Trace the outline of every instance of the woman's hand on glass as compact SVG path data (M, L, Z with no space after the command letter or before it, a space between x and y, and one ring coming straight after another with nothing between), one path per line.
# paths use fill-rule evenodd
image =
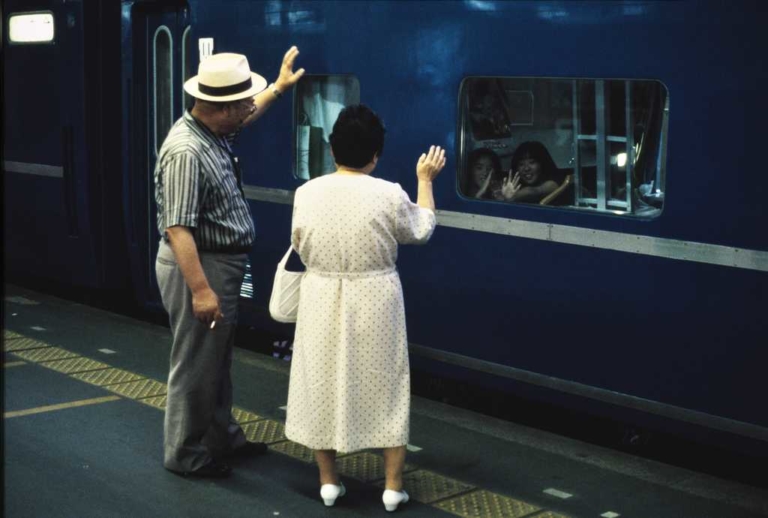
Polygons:
M513 199L521 187L520 172L516 172L513 177L511 168L508 175L502 182L502 186L501 193L504 199L508 200Z
M443 168L446 162L445 154L445 150L438 146L432 145L428 153L423 153L417 163L416 169L417 177L419 181L431 182L439 173Z
M475 197L480 198L484 196L488 189L490 185L492 177L493 177L494 171L491 171L487 176L478 192L477 193Z

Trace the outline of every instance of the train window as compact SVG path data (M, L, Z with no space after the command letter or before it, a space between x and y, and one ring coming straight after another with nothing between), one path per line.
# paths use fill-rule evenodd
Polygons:
M305 75L296 86L295 131L295 166L294 173L297 178L307 180L335 170L334 162L331 154L329 138L338 115L345 106L360 103L360 88L358 79L350 75Z
M515 78L497 77L470 77L463 81L460 90L460 166L458 170L458 182L462 196L478 200L563 206L576 209L652 218L660 214L664 202L666 129L668 110L668 95L663 83L650 80Z
M9 31L9 43L52 43L54 40L54 20L52 12L37 12L35 13L19 13L10 15L8 25Z
M154 133L155 153L157 154L161 145L173 123L173 66L171 33L167 27L161 26L156 30L154 38L154 74L154 95L153 99L154 113Z

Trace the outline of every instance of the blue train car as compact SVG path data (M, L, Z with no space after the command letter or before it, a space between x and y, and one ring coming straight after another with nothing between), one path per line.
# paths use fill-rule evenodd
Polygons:
M244 292L242 325L290 337L292 328L271 321L266 308L274 269L288 242L293 191L303 183L332 170L327 134L340 108L361 101L378 111L388 128L385 152L375 173L415 194L414 162L425 147L436 143L450 150L450 161L434 186L439 226L428 247L402 248L399 266L404 287L413 365L425 372L452 377L474 385L631 421L751 451L768 451L768 415L764 405L768 295L768 237L764 204L768 180L761 172L759 125L767 103L760 87L765 81L760 2L550 1L359 2L192 0L61 3L6 2L4 106L7 263L11 274L55 277L77 286L107 286L124 271L130 280L123 293L145 308L159 307L152 266L157 245L151 171L163 136L188 103L181 85L210 51L246 53L252 69L272 79L285 49L297 44L307 76L236 144L258 236L250 258L250 284ZM536 142L548 152L555 190L543 199L516 200L508 185L517 171L515 153L526 142ZM54 40L37 45L10 41L13 18L31 11L53 13ZM102 51L89 57L89 19L104 22ZM68 95L51 96L40 75L54 70ZM494 159L495 179L475 170L478 153ZM67 38L82 25L86 39L75 45ZM53 171L55 178L30 171Z
M119 140L114 140L122 115L120 104L119 41L113 38L120 30L119 6L95 2L9 1L3 4L2 52L3 56L3 109L4 255L7 280L35 280L39 286L75 287L122 297L130 285L128 276L119 201L122 181Z

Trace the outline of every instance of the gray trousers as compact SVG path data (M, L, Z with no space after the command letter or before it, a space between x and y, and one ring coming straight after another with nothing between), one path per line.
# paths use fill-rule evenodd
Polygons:
M243 431L231 414L232 394L231 367L237 318L238 301L247 261L247 254L223 254L200 252L201 264L210 285L219 298L224 320L217 323L214 331L194 317L191 295L170 246L161 241L156 261L156 272L163 304L168 313L173 337L164 428L164 467L177 471L191 471L199 468L211 460L211 454L223 453L246 443Z

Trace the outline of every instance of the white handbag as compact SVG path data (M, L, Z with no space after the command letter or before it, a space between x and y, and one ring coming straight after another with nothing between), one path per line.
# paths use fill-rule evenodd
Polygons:
M288 250L280 262L278 263L269 304L270 315L274 320L285 323L293 323L297 320L301 282L306 272L292 272L286 270L286 264L293 249L290 245Z

